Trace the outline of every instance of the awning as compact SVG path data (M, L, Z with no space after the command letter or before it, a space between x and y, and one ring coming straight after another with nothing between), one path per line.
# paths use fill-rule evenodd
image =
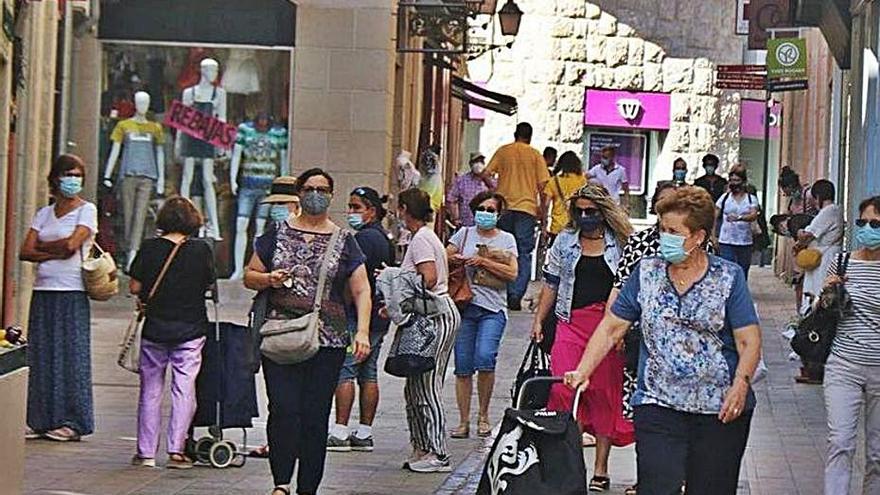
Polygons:
M845 70L851 68L851 59L852 19L849 8L849 0L798 0L796 3L795 20L799 25L814 26L819 27L839 67Z
M273 47L293 47L295 38L296 6L286 0L100 0L99 38L103 40L148 42L245 45Z
M518 110L518 104L516 98L511 96L491 91L458 77L453 77L452 82L452 96L470 104L509 116L516 114Z

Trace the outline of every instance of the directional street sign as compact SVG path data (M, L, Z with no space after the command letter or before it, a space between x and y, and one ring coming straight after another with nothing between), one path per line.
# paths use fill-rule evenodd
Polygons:
M772 92L796 91L809 89L808 80L804 79L802 80L776 81L770 81L768 84L767 89Z
M806 40L802 38L776 38L768 40L767 48L767 65L768 77L772 79L779 78L795 78L802 79L807 77L807 53Z
M764 73L767 71L767 67L763 65L717 65L717 71L719 74L724 73Z
M717 81L715 85L717 89L738 90L766 90L766 82L734 81Z
M716 76L718 81L745 81L766 82L766 76L760 74L748 73L720 73Z

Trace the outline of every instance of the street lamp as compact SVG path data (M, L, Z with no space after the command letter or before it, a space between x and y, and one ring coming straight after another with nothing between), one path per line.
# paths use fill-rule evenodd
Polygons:
M523 13L514 0L507 0L506 4L501 9L498 13L502 34L506 36L516 36L518 33Z

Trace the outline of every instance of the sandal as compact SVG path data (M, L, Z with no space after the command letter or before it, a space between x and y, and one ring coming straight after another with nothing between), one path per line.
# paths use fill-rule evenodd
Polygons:
M490 436L492 431L492 427L488 420L480 419L478 422L478 437L484 438Z
M469 430L469 425L465 424L466 425L461 425L457 428L451 431L450 437L454 439L466 439L470 437Z
M289 489L285 487L279 486L275 487L271 493L271 495L277 495L278 492L282 495L291 495L291 493Z
M80 435L70 428L65 426L65 427L58 428L45 433L44 436L49 439L59 442L76 442L80 441Z
M638 483L626 488L624 492L625 495L637 495Z
M170 454L169 458L166 464L166 469L189 469L193 468L193 461L185 455L177 453L173 453L175 454Z
M588 433L583 433L582 436L582 447L586 448L591 447L595 447L596 445L596 438Z
M589 492L604 492L609 490L611 485L611 481L609 477L605 476L594 476L591 480L589 484Z
M254 458L260 458L264 459L269 458L269 445L264 445L254 449L249 452L248 456Z

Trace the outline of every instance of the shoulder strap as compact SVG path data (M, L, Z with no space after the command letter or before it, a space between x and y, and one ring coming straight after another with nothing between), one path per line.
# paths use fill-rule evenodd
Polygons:
M459 248L459 254L463 255L464 250L466 246L468 237L470 231L470 227L464 227L464 234L461 246Z
M176 256L180 248L186 241L186 238L180 242L176 243L170 254L168 256L157 278L152 287L144 304L148 303L155 295L165 276L173 260Z
M721 215L723 216L726 205L731 193L727 192L723 197L721 206L720 211L721 209Z
M837 267L837 275L840 277L845 277L850 259L850 252L838 252Z
M559 198L560 202L564 202L566 198L562 190L559 180L559 176L557 174L555 177L554 175L554 180L557 190L559 194Z
M321 310L324 291L329 270L329 250L334 249L341 236L342 231L343 230L337 227L331 236L328 246L328 251L325 255L324 259L320 268L317 288L313 311L318 312Z

